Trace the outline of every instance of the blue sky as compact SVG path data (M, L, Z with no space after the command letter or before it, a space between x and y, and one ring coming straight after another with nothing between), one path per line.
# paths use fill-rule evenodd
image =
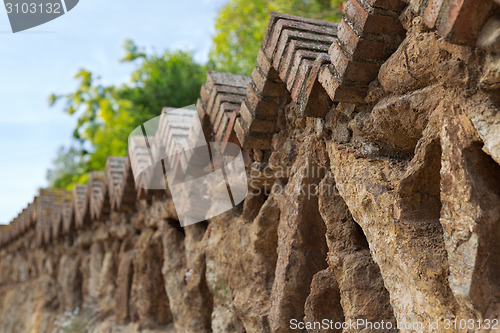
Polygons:
M215 15L228 0L193 0L187 1L153 0L146 1L130 0L80 0L79 4L71 11L55 20L24 32L12 34L5 10L0 8L0 207L0 223L9 223L37 194L38 189L47 185L45 177L59 146L69 143L76 119L63 113L60 105L53 108L48 108L48 96L52 93L70 92L77 86L73 78L78 69L84 67L101 76L105 84L125 82L133 69L133 65L118 63L123 54L122 47L124 39L132 39L138 44L159 52L166 49L189 49L194 51L196 59L201 62L206 61L214 32Z

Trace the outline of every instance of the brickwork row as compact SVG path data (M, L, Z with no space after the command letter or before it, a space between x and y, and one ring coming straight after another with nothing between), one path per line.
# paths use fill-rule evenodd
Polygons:
M257 64L250 78L228 73L208 72L206 83L202 86L196 107L207 142L211 141L240 143L244 149L269 150L273 133L277 132L276 123L277 113L291 98L302 106L304 115L322 116L333 103L317 79L321 69L330 64L328 53L336 52L332 47L337 41L337 33L346 35L351 31L346 24L338 26L334 23L282 14L272 13L257 59ZM155 171L149 170L151 155L160 154L157 147L166 147L172 151L176 149L168 134L175 131L178 138L189 138L189 128L166 128L167 124L160 123L155 137L132 139L130 143L133 147L131 155L127 158L109 157L105 172L95 172L90 175L88 184L75 186L72 195L43 192L33 204L39 214L28 218L37 229L37 243L46 244L62 235L61 230L68 233L106 217L110 211L133 206L137 198L150 198L154 193L141 189L149 182ZM181 151L171 163L175 173L187 171L181 169L189 164L190 157ZM18 238L26 229L21 230L15 221L12 231L0 238L0 246ZM394 1L370 1L370 5L379 6L378 11L394 10ZM370 21L369 15L359 22L357 29L363 29L363 24L375 29L383 19ZM131 171L132 164L137 169L145 171L134 181ZM352 76L356 75L351 68L345 64L344 72ZM347 13L352 16L358 8L351 4ZM358 47L355 57L364 57L363 49ZM359 45L370 48L373 44L357 41ZM46 202L50 202L56 198L57 205L48 207ZM51 214L50 221L58 221L52 226L48 221L47 214ZM147 141L159 143L155 149ZM387 15L387 19L394 19L394 15ZM357 47L347 43L353 50ZM25 219L26 212L19 216ZM364 83L369 81L365 74ZM164 113L172 110L164 109Z
M234 127L235 119L240 117L240 106L247 93L247 88L250 82L250 78L244 76L227 73L221 73L213 71L208 71L206 83L202 85L199 98L197 104L197 110L202 122L202 126L207 129L205 135L207 141L239 143L236 138L232 129Z
M339 24L275 13L271 15L261 49L257 57L257 65L252 73L252 79L247 92L247 96L240 109L241 117L236 120L235 131L243 147L265 150L270 149L272 135L277 131L276 124L277 113L281 106L287 104L287 96L297 103L303 116L323 117L335 102L363 103L369 83L375 79L381 65L398 47L404 36L404 30L398 18L399 14L405 5L402 1L388 0L353 0L346 3L345 16Z
M376 78L380 65L396 50L405 33L398 16L405 6L404 2L399 0L349 0L345 9L345 15L339 24L275 13L271 15L257 60L257 64L250 77L211 71L207 73L207 79L201 90L196 106L206 141L229 142L237 143L247 150L270 150L272 137L277 130L278 113L291 99L297 103L303 116L323 117L335 102L364 103L368 85ZM0 231L0 248L17 240L30 230L36 230L36 241L38 245L48 244L66 234L70 234L94 221L105 219L112 210L119 211L134 210L137 199L155 195L141 190L141 186L152 175L146 172L138 179L133 179L132 166L145 170L150 164L150 153L161 154L143 140L135 139L129 143L134 147L132 155L125 157L109 157L104 172L94 172L90 174L88 184L75 186L72 193L58 190L42 190L39 196L14 219L9 228ZM461 0L430 0L422 2L420 10L428 27L437 29L438 33L450 41L471 45L475 44L476 33L490 14L493 1ZM182 126L182 114L179 114L180 125L174 128L165 123L160 125L153 141L160 142L160 146L175 150L174 133L185 140L190 140L190 129ZM171 166L182 168L189 164L190 156L179 154Z
M305 87L317 57L328 52L330 46L336 39L338 26L334 23L282 14L273 13L270 17L265 35L257 59L257 65L252 73L252 81L248 87L247 96L241 107L241 117L236 120L235 131L243 147L264 150L269 150L273 133L277 131L276 124L277 113L280 109L290 98L297 102L304 95Z
M368 84L376 78L381 65L397 48L403 39L405 33L398 16L404 6L403 1L351 0L346 3L345 14L338 27L338 39L330 46L328 53L331 63L325 63L318 71L318 79L332 101L336 102L357 103L363 103L367 92Z
M76 185L72 192L56 189L42 189L39 194L14 220L9 227L0 232L0 248L17 240L34 228L36 232L35 242L37 246L47 245L63 236L73 234L76 230L84 227L92 221L99 221L108 216L111 210L126 211L130 209L130 205L135 205L137 197L136 185L132 176L129 158L121 157L109 157L106 166L106 172L92 172L89 176L88 185Z
M147 136L147 140L140 136L132 137L130 143L133 148L127 157L109 157L104 172L90 172L87 185L75 185L72 193L63 190L43 189L38 197L14 219L10 227L0 233L0 248L16 241L33 228L35 229L36 246L44 246L56 241L61 237L72 234L88 227L93 223L107 219L112 210L119 211L135 210L137 199L149 198L156 193L143 189L158 170L151 168L151 158L164 158L167 150L177 152L175 159L169 158L170 168L179 168L178 172L185 173L191 157L180 149L183 142L191 142L198 140L193 137L192 118L196 110L164 108L155 136ZM202 130L207 134L206 141L219 141L239 143L233 130L235 116L239 117L239 108L245 97L250 78L238 75L210 71L207 75L207 81L202 87L197 109L202 122ZM132 166L141 172L135 180L132 171ZM165 196L165 190L160 192Z

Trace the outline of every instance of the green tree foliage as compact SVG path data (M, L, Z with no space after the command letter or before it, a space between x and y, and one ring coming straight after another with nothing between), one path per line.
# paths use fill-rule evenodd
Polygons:
M83 183L88 180L88 175L85 171L85 162L80 151L74 147L60 147L58 151L56 159L54 160L52 169L49 169L47 173L47 179L53 188L64 188L68 190L72 189L73 184Z
M271 12L278 12L330 21L338 21L341 17L340 13L344 1L338 0L256 0L252 1L244 0L230 0L228 4L219 11L216 21L216 34L213 40L213 46L210 56L210 60L217 70L249 75L256 64L256 58Z
M191 53L182 51L168 51L161 54L149 54L129 40L124 43L126 54L122 61L137 63L137 69L133 72L129 83L116 86L104 86L96 75L85 69L79 70L75 77L79 84L75 92L62 95L52 94L49 99L51 106L62 101L64 112L77 117L77 125L73 133L75 144L68 148L60 148L52 169L48 171L47 177L52 187L69 188L74 184L86 181L86 173L92 170L100 170L104 168L107 157L111 155L126 156L128 136L133 129L149 119L159 115L164 106L180 107L195 103L206 74L206 67L195 62Z

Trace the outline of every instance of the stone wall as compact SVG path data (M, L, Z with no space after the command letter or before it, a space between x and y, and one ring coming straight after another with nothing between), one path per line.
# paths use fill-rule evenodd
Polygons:
M272 13L251 79L227 73L209 72L196 106L207 140L240 144L248 170L249 193L244 202L230 211L200 223L181 227L169 192L146 190L134 181L131 169L132 157L109 157L105 172L91 173L88 185L75 187L73 193L46 189L8 226L0 230L0 332L92 331L97 332L381 332L488 332L500 317L500 20L498 0L349 0L340 24ZM298 322L314 323L325 319L338 323L365 320L374 324L387 323L381 328L360 326L296 329ZM463 320L474 320L465 330Z

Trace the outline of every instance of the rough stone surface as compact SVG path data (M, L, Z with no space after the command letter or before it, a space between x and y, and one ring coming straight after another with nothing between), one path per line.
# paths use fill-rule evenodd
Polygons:
M302 318L304 314L304 303L308 294L307 289L302 288L303 285L310 285L314 274L326 267L326 244L324 236L325 227L317 208L317 198L308 198L307 190L317 186L322 175L318 174L318 167L312 160L309 153L302 160L298 161L299 168L295 172L291 180L284 189L285 195L283 202L280 208L281 214L278 229L278 260L276 266L275 278L271 300L272 304L270 316L272 330L276 332L288 332L290 320L294 318Z
M243 149L249 182L249 196L232 210L193 225L181 228L170 193L136 189L128 158L110 158L104 179L77 188L65 213L53 190L45 191L7 227L0 227L0 332L240 332L271 333L286 332L487 332L477 327L478 320L500 320L500 118L498 26L497 12L492 12L490 22L476 21L471 29L483 26L477 41L465 36L475 47L449 43L454 38L441 38L436 31L452 4L458 12L451 26L464 37L470 20L458 5L472 1L385 1L364 0L349 4L368 15L397 20L396 11L403 10L400 19L407 30L405 39L378 71L378 78L363 86L341 84L335 76L335 66L325 54L310 68L312 58L301 64L293 61L307 54L287 48L286 36L315 37L307 31L330 31L333 24L274 13L264 45L273 42L286 59L268 58L261 49L252 79L212 71L201 91L201 104L210 100L213 88L240 93L250 83L241 114L236 116L234 134L246 140ZM366 326L343 329L316 325L325 319L335 323L365 321L391 323L392 328L377 329ZM465 330L445 328L453 320L474 320L476 327ZM287 74L288 92L274 65L289 68L299 74ZM282 39L273 27L285 25L295 29ZM291 47L315 47L315 40L305 41L299 38ZM348 103L335 101L337 93L357 98ZM383 37L356 30L358 34L377 42ZM267 125L259 132L245 126L250 122ZM304 100L292 100L303 82L305 87L299 94ZM291 329L291 322L304 323L304 328ZM353 73L351 80L370 81ZM260 109L257 115L247 105Z
M327 228L326 237L329 250L327 259L329 266L328 272L332 272L336 279L337 304L332 309L337 308L337 316L342 315L344 321L366 319L373 321L382 320L395 323L393 312L380 270L373 260L368 243L362 229L354 220L344 200L338 193L333 175L330 171L320 184L319 209ZM328 299L335 299L333 294Z
M340 301L341 299L338 284L330 270L328 268L315 274L311 283L311 290L306 300L305 307L305 315L304 320L307 322L320 322L325 319L326 319L336 322L343 322L345 321ZM314 328L309 331L311 332L341 332L341 329L328 329Z

